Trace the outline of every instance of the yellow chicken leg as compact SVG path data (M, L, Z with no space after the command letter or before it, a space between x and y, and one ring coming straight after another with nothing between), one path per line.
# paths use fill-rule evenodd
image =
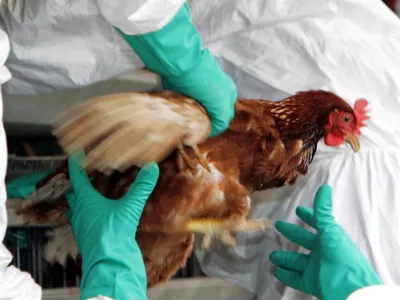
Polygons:
M265 230L266 227L272 228L273 226L271 221L265 219L251 220L247 220L243 218L232 218L228 219L212 218L205 219L197 219L191 220L186 224L186 228L188 231L205 234L202 243L202 249L206 250L210 247L212 239L216 238L220 240L227 245L233 248L236 247L236 243L235 239L231 233L235 232L258 231Z

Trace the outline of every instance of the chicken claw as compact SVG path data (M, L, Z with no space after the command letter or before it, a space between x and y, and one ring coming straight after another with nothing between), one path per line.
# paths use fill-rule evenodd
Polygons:
M258 231L265 230L265 228L272 228L273 226L272 222L266 219L252 220L248 220L240 218L220 219L214 218L216 219L209 219L197 219L189 221L186 227L188 231L205 234L204 235L201 246L203 250L208 250L211 244L212 239L216 238L220 240L228 246L233 248L236 247L236 242L232 232L237 232Z

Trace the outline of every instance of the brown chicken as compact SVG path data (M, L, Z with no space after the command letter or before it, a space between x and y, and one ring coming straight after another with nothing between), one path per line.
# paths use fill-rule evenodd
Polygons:
M195 232L203 235L203 248L207 249L214 237L231 246L235 246L234 232L262 230L269 225L268 220L247 220L250 204L250 195L256 191L295 183L299 174L306 174L317 148L317 144L323 137L326 145L335 146L348 142L356 153L359 149L360 127L365 126L367 100L357 100L354 109L341 98L331 92L321 91L300 92L282 101L246 100L239 99L236 105L236 115L228 130L220 136L209 138L210 121L203 107L193 100L175 93L165 91L161 92L117 94L100 97L76 107L65 115L55 133L67 154L84 147L87 155L85 165L95 188L106 197L116 199L122 197L134 180L141 166L150 161L159 161L160 175L156 188L145 206L140 222L136 237L144 258L148 279L148 287L168 281L180 267L184 265L192 250ZM68 254L74 256L78 254L69 225L64 217L67 205L64 193L68 188L68 170L66 161L53 173L38 183L37 189L19 211L27 221L46 222L51 221L68 231L59 230L48 246L48 259L61 261ZM39 196L43 188L47 190L44 196Z

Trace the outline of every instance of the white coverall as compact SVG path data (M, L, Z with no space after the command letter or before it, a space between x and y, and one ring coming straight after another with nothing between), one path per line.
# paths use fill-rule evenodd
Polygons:
M142 34L158 30L170 21L178 11L184 2L184 0L139 0L123 1L98 0L99 8L105 19L113 25L119 28L127 34ZM12 256L2 243L0 246L0 299L14 300L17 299L26 300L41 299L42 295L41 288L37 285L29 274L21 271L13 266L9 266ZM3 241L7 225L7 219L5 203L6 199L6 191L4 182L7 163L7 151L5 134L3 124L0 128L0 236ZM399 287L391 286L379 286L375 287L368 287L355 292L347 300L390 299L400 299L400 291ZM0 84L2 84L11 78L11 74L4 65L9 53L10 49L8 37L4 31L0 30ZM3 115L3 102L1 98L0 105L0 111L2 117ZM100 296L96 299L108 299L110 298Z

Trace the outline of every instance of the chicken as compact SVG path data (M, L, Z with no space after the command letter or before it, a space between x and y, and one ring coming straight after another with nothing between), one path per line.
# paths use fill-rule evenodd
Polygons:
M306 174L321 139L328 145L337 146L347 142L355 152L359 151L360 127L365 126L367 101L362 99L355 103L354 109L340 97L328 91L314 91L300 92L281 101L250 100L238 99L236 106L236 115L227 131L216 137L208 137L210 130L210 121L203 107L190 98L168 91L161 92L117 94L100 97L74 107L61 118L54 132L65 151L70 154L83 147L87 154L85 164L94 187L105 196L112 199L118 199L123 196L134 180L141 166L150 161L159 162L160 176L156 188L145 206L140 222L136 237L144 258L148 279L148 287L167 282L186 261L192 250L194 241L194 232L203 235L202 247L206 251L215 237L231 247L236 247L233 233L264 229L272 224L267 220L248 220L247 215L251 206L250 195L255 191L294 184L299 175ZM47 247L47 259L63 261L68 253L75 257L78 252L65 216L67 208L65 193L69 188L67 163L63 162L58 169L38 183L36 192L32 193L18 213L23 215L26 221L46 222L51 221L59 227Z

